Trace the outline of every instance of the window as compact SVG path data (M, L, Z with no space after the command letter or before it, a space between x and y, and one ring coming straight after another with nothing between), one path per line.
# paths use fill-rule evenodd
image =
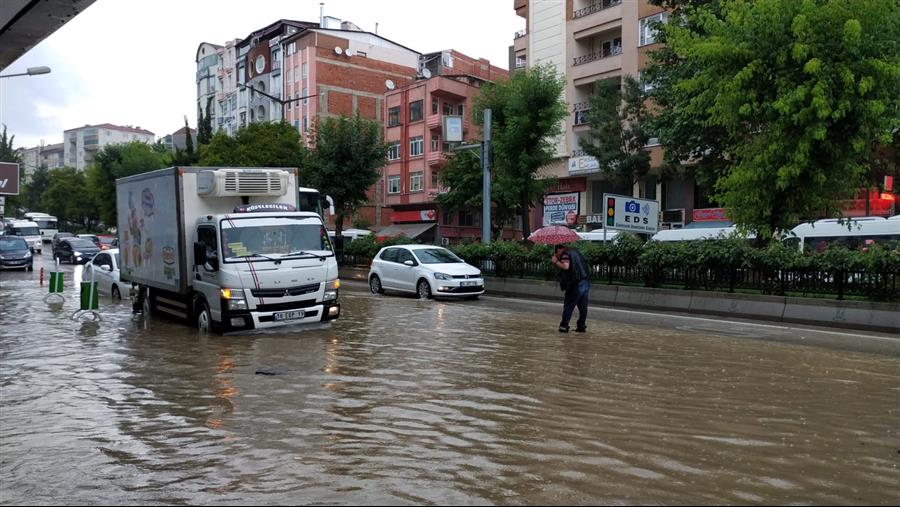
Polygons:
M424 174L422 171L410 173L410 192L419 192L424 190Z
M417 136L410 139L410 157L423 155L423 136Z
M469 211L459 211L459 225L464 226L473 227L478 225L475 214Z
M440 147L440 137L436 135L432 134L431 139L431 151L438 151Z
M308 97L308 90L309 89L305 88L302 90L303 104L306 105L307 105L309 100Z
M308 118L307 116L303 116L303 133L308 132Z
M389 144L388 151L388 160L396 160L400 159L400 142L396 141Z
M401 124L400 119L400 106L389 108L388 113L388 126L390 127L397 126Z
M292 98L294 98L290 95L289 94L287 104L287 108L285 108L289 111L292 110L293 105L292 107L293 102Z
M436 190L439 186L439 182L438 171L432 170L431 175L431 188Z
M437 114L439 111L439 101L436 99L432 99L432 114Z
M296 82L300 80L300 71L299 67L294 67L293 76L293 80Z
M308 74L308 63L303 63L302 66L302 76L303 78L307 78Z
M394 176L388 176L388 194L395 194L400 193L400 175Z
M423 116L423 102L424 101L421 100L410 103L409 118L410 122L418 121L422 120Z
M462 116L464 115L464 104L458 104L457 107L457 115Z
M453 224L453 212L448 211L444 211L443 213L442 211L442 224L444 225L448 225L448 226Z
M661 12L661 13L641 19L639 23L639 46L653 44L656 40L657 31L653 25L658 22L663 23L667 22L668 12Z
M198 242L204 243L205 247L206 247L207 257L218 257L217 252L217 244L215 227L209 226L201 226L197 228Z
M446 102L443 105L443 114L446 115L453 115L454 113L454 105L450 103Z
M398 248L388 248L381 254L380 259L391 262L397 262L399 250Z

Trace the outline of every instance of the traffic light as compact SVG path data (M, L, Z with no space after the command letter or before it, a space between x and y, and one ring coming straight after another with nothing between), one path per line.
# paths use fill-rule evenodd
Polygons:
M611 197L607 198L606 223L606 227L614 227L615 223L615 198Z

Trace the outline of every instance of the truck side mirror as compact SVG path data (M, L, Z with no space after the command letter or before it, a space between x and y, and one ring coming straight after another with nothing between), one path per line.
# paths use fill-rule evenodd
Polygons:
M201 242L195 242L193 246L194 252L194 265L200 266L205 264L206 260L206 247L205 243Z

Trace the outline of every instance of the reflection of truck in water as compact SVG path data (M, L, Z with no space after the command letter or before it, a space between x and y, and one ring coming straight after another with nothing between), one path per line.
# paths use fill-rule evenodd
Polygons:
M327 321L339 316L337 264L321 216L313 212L297 211L298 195L295 169L201 168L169 168L117 180L118 232L122 264L120 277L136 289L135 310L147 314L158 312L184 319L202 330L237 331Z

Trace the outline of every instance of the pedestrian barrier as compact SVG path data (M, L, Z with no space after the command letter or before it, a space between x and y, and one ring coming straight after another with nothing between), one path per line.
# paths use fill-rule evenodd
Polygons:
M49 304L54 303L61 303L65 301L65 298L63 294L64 288L63 273L59 269L59 263L57 259L55 266L55 271L50 272L49 293L44 298L44 302ZM41 268L41 286L43 283L43 268Z
M102 320L99 311L99 298L97 288L97 283L94 279L94 270L91 269L91 281L82 281L80 288L80 309L71 315L73 320L82 320L86 318L92 321L98 321Z

